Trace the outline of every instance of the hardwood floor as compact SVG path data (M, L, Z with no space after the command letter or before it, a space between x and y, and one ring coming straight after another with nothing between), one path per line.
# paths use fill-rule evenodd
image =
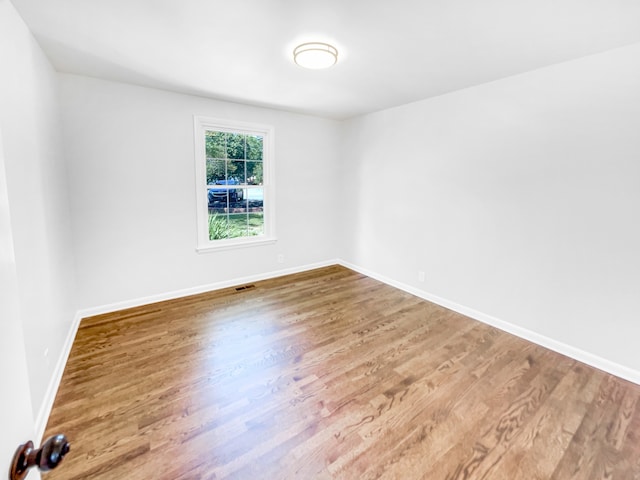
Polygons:
M45 434L66 433L73 446L60 467L46 475L46 480L163 479L427 479L431 480L640 479L640 387L420 299L342 267L336 266L260 282L239 291L233 288L84 319L80 326Z

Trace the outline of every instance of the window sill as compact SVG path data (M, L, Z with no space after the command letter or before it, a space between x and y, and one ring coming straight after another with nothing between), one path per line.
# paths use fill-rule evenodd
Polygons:
M210 253L219 251L258 246L273 244L278 240L274 237L265 237L258 239L236 240L227 242L223 240L218 244L208 244L203 246L199 246L195 249L197 253L202 254Z

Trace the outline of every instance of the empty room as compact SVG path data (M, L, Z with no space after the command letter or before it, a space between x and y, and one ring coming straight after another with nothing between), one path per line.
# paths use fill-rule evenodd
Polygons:
M11 480L282 479L541 480L640 479L640 5L632 0L363 1L207 0L158 1L0 0L0 426L0 475Z

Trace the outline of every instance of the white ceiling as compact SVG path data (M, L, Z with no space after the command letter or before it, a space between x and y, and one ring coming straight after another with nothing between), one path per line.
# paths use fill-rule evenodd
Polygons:
M57 70L217 98L336 118L346 118L414 101L640 41L640 0L211 0L12 0ZM339 63L326 71L303 70L291 61L293 47L305 41L327 41L339 48Z

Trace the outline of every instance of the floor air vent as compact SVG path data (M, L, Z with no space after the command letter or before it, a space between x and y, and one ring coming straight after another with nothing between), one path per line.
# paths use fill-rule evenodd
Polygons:
M250 289L255 288L255 285L251 284L249 285L248 285L237 287L234 289L237 291L242 291Z

